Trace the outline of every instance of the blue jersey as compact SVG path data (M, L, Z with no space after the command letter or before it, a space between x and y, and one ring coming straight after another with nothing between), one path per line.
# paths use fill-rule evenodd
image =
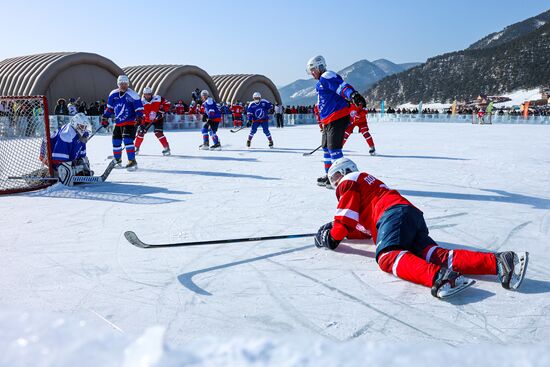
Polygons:
M213 98L210 97L203 101L202 106L204 109L204 113L207 117L207 119L212 121L213 122L220 122L221 120L221 112Z
M346 116L349 115L349 110L348 103L346 99L350 99L352 93L355 91L353 87L344 81L341 76L331 71L326 71L321 76L317 83L316 88L318 95L318 106L321 123L326 124Z
M50 139L52 154L52 162L55 167L64 162L71 162L86 156L86 144L80 141L80 137L79 135L70 124L66 124L53 134Z
M115 121L116 126L132 125L135 124L136 118L138 116L143 117L143 105L140 97L136 92L131 89L127 89L125 93L121 95L118 88L110 92L107 103L107 107L103 116L107 118L111 117L114 113Z
M249 104L247 108L247 115L248 121L253 122L265 122L269 121L269 112L273 106L268 100L262 99L258 102L253 101Z

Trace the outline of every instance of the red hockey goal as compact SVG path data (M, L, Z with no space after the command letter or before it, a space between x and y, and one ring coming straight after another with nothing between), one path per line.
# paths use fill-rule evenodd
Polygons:
M55 181L48 180L40 180L39 177L51 177L53 173L51 162L50 131L47 101L44 96L0 96L0 195L28 191L43 188Z

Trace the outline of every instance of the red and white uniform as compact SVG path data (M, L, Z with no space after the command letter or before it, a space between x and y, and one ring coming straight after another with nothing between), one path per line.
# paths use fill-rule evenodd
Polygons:
M372 137L369 131L367 120L367 109L358 107L353 104L349 107L350 113L350 118L351 124L347 127L344 136L343 146L347 141L347 140L352 133L355 127L359 127L359 132L363 135L367 143L371 148L375 145Z
M371 235L375 243L377 234L376 224L386 209L401 204L412 205L409 201L402 196L395 190L390 189L382 182L366 172L354 172L344 176L336 188L336 195L338 200L338 204L331 235L334 239L339 240L346 238L367 238Z
M242 126L243 120L243 115L244 107L238 104L235 104L230 107L231 112L233 117L234 127L241 126Z
M185 113L185 107L181 101L179 101L175 106L175 111L177 115L184 115Z
M197 114L197 106L195 105L193 105L189 107L188 115L189 114Z
M162 114L170 111L170 102L165 99L165 98L158 95L154 95L149 102L144 98L142 98L142 103L144 107L144 117L145 123L150 123L155 122L158 114Z
M341 240L345 238L356 239L365 239L372 235L373 241L377 244L377 224L385 211L396 205L413 205L397 191L390 189L382 182L366 172L352 172L343 177L337 187L336 192L338 203L333 225L330 234L336 240ZM381 253L377 259L379 267L384 271L405 280L430 287L433 285L435 276L442 266L464 274L481 275L496 275L496 258L494 253L457 249L450 250L440 247L430 238L431 244L423 247L413 243L409 247L396 245ZM396 223L396 230L401 231L408 223Z

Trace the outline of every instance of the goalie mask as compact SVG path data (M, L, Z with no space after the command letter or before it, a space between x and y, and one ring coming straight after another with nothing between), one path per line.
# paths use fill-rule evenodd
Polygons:
M90 125L88 117L83 113L78 113L72 117L70 123L72 128L77 132L80 137L82 137L90 131Z

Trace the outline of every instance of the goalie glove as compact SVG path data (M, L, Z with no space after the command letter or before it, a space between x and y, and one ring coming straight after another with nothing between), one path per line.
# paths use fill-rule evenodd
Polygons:
M366 101L362 95L359 92L355 91L351 94L351 96L350 97L353 103L358 107L365 107L366 105Z
M315 243L316 247L320 248L324 247L333 250L337 248L340 242L336 240L331 236L330 232L334 223L330 222L320 227L315 237Z
M61 164L60 164L57 170L58 174L59 181L64 185L67 186L73 186L73 182L74 172L73 168L70 162L65 162Z

